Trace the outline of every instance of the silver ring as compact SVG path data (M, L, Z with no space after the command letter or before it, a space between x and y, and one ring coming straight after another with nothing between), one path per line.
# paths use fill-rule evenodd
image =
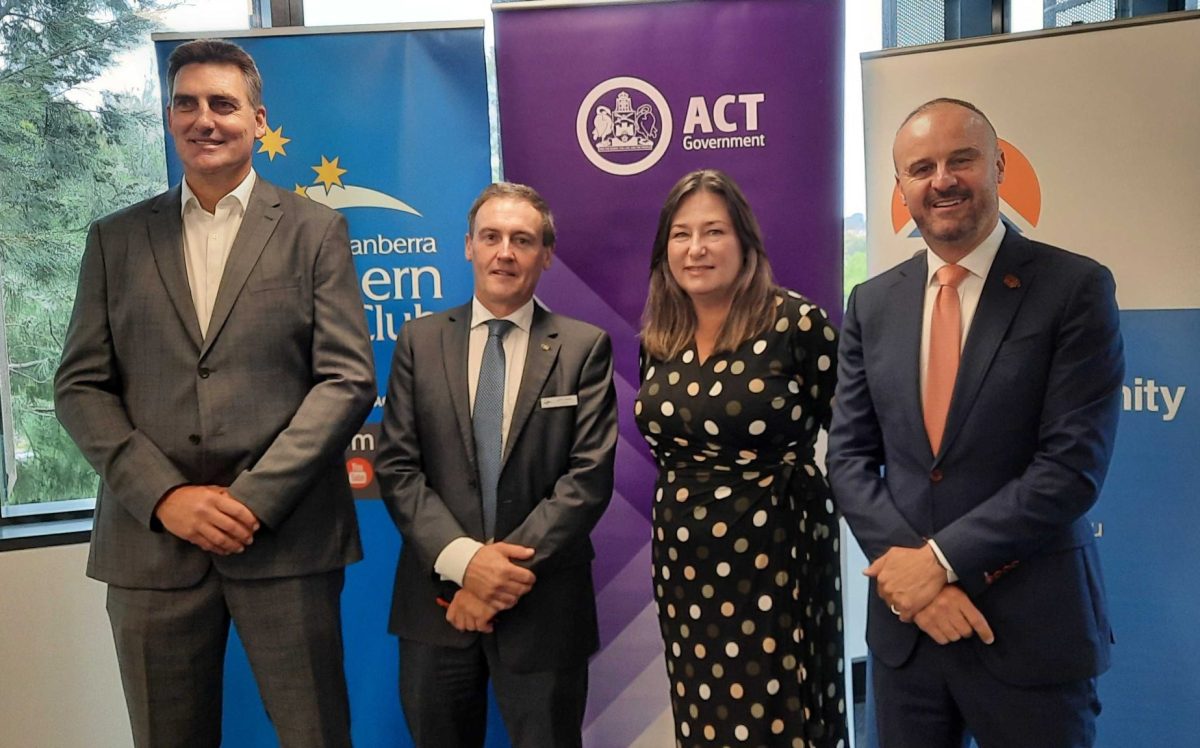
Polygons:
M901 617L901 611L897 609L897 608L894 604L889 606L892 613L899 617L900 615Z

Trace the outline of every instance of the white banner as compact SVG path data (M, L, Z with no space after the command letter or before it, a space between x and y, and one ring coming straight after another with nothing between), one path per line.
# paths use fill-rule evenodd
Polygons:
M933 97L948 96L970 100L987 114L1005 142L1008 166L1001 192L1003 214L1022 231L1040 240L1097 258L1115 273L1121 309L1173 309L1197 307L1200 291L1200 14L1186 13L1169 22L1110 24L992 37L982 42L949 44L863 56L863 75L869 265L872 275L894 265L923 246L905 212L902 225L894 225L892 205L894 175L890 146L900 122L915 106Z

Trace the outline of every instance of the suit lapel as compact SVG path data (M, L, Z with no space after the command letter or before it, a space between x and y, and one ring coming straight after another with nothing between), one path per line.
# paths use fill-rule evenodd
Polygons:
M188 280L184 256L181 209L181 187L177 186L162 195L152 204L147 226L149 242L158 272L177 314L195 347L199 349L202 344L202 338Z
M924 300L927 282L926 254L922 253L900 266L898 278L889 291L887 307L889 311L882 340L895 340L894 349L898 355L889 367L888 375L893 378L893 385L899 392L898 401L905 404L904 422L911 425L913 444L929 444L924 427L920 381L920 355Z
M470 409L470 402L468 380L468 343L471 315L471 306L469 303L449 311L448 322L442 329L442 358L446 380L454 413L473 473L477 470L475 449Z
M1009 229L990 268L965 344L950 406L942 447L943 454L959 432L980 390L984 378L1034 276L1034 254L1027 240Z
M202 356L209 350L227 319L235 302L270 238L278 225L282 212L275 188L259 178L255 183L239 230L231 248L214 305L202 351Z
M556 360L561 345L555 328L548 312L535 303L533 319L530 331L526 359L521 383L509 427L501 464L502 470L531 415Z

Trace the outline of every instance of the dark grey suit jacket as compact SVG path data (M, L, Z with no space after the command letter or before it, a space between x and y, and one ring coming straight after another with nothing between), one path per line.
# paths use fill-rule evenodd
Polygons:
M923 424L919 380L919 356L927 267L924 252L856 288L849 300L839 350L839 381L826 461L836 500L868 557L874 560L892 546L918 547L933 537L996 635L991 647L972 639L982 661L998 678L1016 685L1050 685L1094 676L1108 667L1111 636L1098 557L1086 513L1098 497L1114 446L1124 366L1113 278L1107 269L1090 259L1024 238L1009 229L991 267L964 348L940 452L933 455ZM874 654L891 667L901 666L912 652L920 631L892 614L871 585L868 607L868 642Z
M343 217L332 210L257 179L226 266L205 340L201 336L184 265L179 187L100 220L91 227L81 267L78 293L56 381L56 414L101 478L87 574L123 587L169 589L194 585L214 563L223 575L240 578L264 578L314 573L343 567L361 557L355 511L343 461L344 448L372 405L375 390L372 357ZM164 493L182 484L221 484L255 513L263 526L244 554L216 557L162 530L152 513Z
M495 634L501 660L518 672L561 667L584 659L599 647L590 561L595 557L589 534L611 499L617 426L609 336L594 326L535 308L522 381L510 425L498 486L497 539L536 548L536 555L526 565L538 575L534 587L515 606L496 617ZM432 566L448 542L465 535L483 541L483 521L468 394L468 340L471 304L404 324L392 362L377 470L384 500L403 537L392 603L390 630L401 637L443 646L466 647L479 635L456 631L445 619L445 611L437 605L440 585ZM543 408L542 398L577 395L577 406Z

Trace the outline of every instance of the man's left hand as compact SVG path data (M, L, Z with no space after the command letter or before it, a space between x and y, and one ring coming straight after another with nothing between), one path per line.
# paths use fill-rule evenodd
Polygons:
M946 571L939 563L931 547L926 545L919 548L891 547L883 556L878 558L864 571L865 575L876 579L878 595L889 605L902 621L911 622L914 616L928 605L947 583Z

